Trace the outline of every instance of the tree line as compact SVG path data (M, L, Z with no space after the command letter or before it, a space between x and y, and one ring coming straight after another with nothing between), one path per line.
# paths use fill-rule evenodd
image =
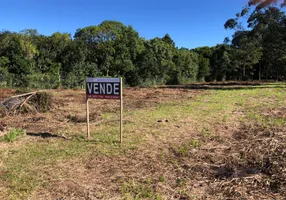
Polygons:
M77 29L73 38L70 34L57 32L49 36L42 35L33 29L29 29L18 32L0 31L0 85L8 87L53 88L64 87L69 88L84 87L86 77L123 77L126 85L133 86L143 86L159 84L178 84L196 81L256 80L286 80L286 18L283 7L286 3L275 0L250 0L247 6L232 19L227 20L224 25L226 29L234 29L235 33L231 39L226 38L224 42L213 47L201 47L193 49L177 48L169 33L161 38L157 37L149 40L142 38L132 26L127 26L117 21L104 21L98 25Z

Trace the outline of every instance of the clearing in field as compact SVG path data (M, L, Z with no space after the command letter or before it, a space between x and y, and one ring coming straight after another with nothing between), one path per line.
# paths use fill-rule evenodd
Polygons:
M119 102L107 100L90 100L90 116L92 140L86 141L85 92L81 90L51 90L52 98L52 109L46 113L28 113L6 116L0 119L0 199L284 199L286 194L286 83L271 83L241 84L228 84L189 85L170 88L124 88L124 142L120 147L119 140ZM11 96L15 90L1 89L1 99Z

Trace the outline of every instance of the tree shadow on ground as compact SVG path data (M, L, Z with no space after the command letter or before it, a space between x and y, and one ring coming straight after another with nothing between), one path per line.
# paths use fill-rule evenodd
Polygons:
M67 139L65 136L53 134L46 132L34 133L28 132L27 135L29 136L36 137L40 137L45 139L46 138L60 138Z

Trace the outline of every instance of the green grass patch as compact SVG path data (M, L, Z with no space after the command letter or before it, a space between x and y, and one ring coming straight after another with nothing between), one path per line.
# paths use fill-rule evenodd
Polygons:
M197 140L193 139L195 140L191 140L190 142L180 145L177 149L175 154L180 155L178 156L184 157L188 156L189 152L193 149L201 147L202 143L201 145L201 141Z
M152 181L147 180L142 183L133 180L128 182L123 183L120 189L121 193L124 198L129 200L134 199L138 200L141 199L155 199L159 197L158 195L155 195L155 192L152 187Z
M18 139L24 135L25 135L25 130L14 128L13 128L9 130L0 140L8 142L12 142Z

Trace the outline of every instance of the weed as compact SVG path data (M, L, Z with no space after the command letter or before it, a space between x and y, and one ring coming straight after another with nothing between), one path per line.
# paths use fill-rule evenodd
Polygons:
M193 148L197 148L201 146L201 142L198 140L193 140L191 141L191 145Z
M187 156L189 152L189 148L187 146L183 146L179 148L178 153L180 156L185 157Z
M155 199L156 200L162 200L162 197L158 194L156 194Z
M152 189L152 187L150 187L150 185L142 183L135 182L133 179L131 182L125 182L121 187L121 191L122 195L126 198L130 197L133 199L148 198L150 199L154 197L154 193Z
M160 176L159 178L159 182L165 182L165 177L164 176Z
M176 182L178 187L182 187L185 186L186 182L183 178L177 178Z
M198 140L191 140L190 142L182 145L178 148L177 154L182 157L184 157L188 156L188 154L191 149L198 148L201 146L201 142Z
M21 129L14 128L10 130L9 130L7 134L5 135L4 136L4 140L8 142L12 142L14 141L21 136L23 136L25 133L25 131Z

